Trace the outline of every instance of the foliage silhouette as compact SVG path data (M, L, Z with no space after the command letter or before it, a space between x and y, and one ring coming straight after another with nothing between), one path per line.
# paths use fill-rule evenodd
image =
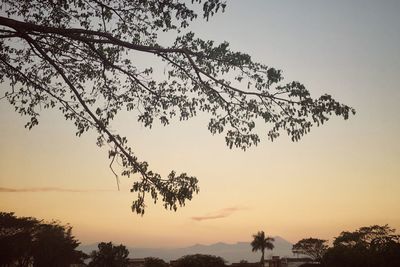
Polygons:
M292 250L294 254L299 254L306 255L310 257L315 261L320 262L328 247L327 242L327 240L323 240L314 238L307 238L299 241L295 244L293 246Z
M126 247L122 245L115 246L110 242L106 243L102 242L98 244L98 251L93 251L90 256L92 260L91 261L88 266L91 267L124 267L128 266L128 258L129 252Z
M211 255L196 254L192 255L187 255L180 258L174 262L173 267L222 267L226 266L225 264L225 260L222 258L217 256Z
M330 267L338 266L345 267L393 267L400 266L400 235L394 234L395 230L387 225L381 226L376 225L368 227L363 227L353 232L344 231L333 241L333 247L329 248L323 257L323 266Z
M1 212L0 215L0 266L6 266L14 263L20 266L26 266L32 262L32 242L33 236L35 229L40 222L36 218L24 217L18 218L12 213L7 213Z
M111 122L122 109L138 113L138 121L150 128L156 119L166 126L175 117L185 121L203 111L210 114L208 129L212 134L225 133L226 145L245 149L260 142L260 137L253 131L258 122L268 125L268 136L272 141L285 131L293 141L297 141L315 125L322 125L332 114L346 119L356 111L348 106L341 104L326 94L314 99L304 85L298 82L283 82L282 71L253 61L249 55L231 50L226 42L220 44L196 38L188 29L190 22L198 17L193 6L201 3L203 17L207 20L216 13L225 10L225 1L219 0L166 1L128 0L2 0L1 5L3 13L0 17L0 82L10 84L4 95L17 112L29 117L26 127L30 129L38 124L40 113L50 109L57 109L76 126L78 137L90 129L98 133L97 145L109 147L110 166L114 174L114 162L118 161L122 165L120 172L122 176L136 176L131 191L137 193L137 198L133 201L132 210L142 215L145 210L145 195L149 194L155 203L161 199L165 208L175 210L193 197L199 190L197 178L184 173L178 174L173 170L165 177L151 170L148 163L139 159L125 137L118 134L111 126ZM141 65L133 59L140 53L159 59L165 66L165 73L153 73L154 69ZM158 35L162 32L176 35L175 41L167 46L161 46Z
M266 237L264 231L259 231L258 233L253 235L253 241L251 242L252 252L261 251L262 255L260 261L263 267L264 262L265 250L266 249L272 250L274 248L273 241L274 243L274 238L270 237Z
M30 217L17 217L12 213L8 213L0 212L0 266L8 266L12 265L21 266L48 267L46 266L68 267L73 263L81 263L86 256L83 252L76 250L79 244L71 232L72 227L61 225L56 222L46 223Z
M151 257L146 257L145 260L144 267L168 267L169 265L163 260L159 258Z

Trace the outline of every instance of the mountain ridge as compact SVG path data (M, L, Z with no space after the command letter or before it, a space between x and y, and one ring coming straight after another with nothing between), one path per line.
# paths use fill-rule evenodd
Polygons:
M191 246L174 248L145 248L126 246L130 253L128 257L133 258L158 257L166 261L175 260L185 255L196 254L206 254L219 256L230 262L238 262L241 260L246 260L250 262L258 262L262 254L259 252L255 253L251 251L251 247L250 242L239 241L235 243L226 243L221 241L207 245L198 243ZM277 235L273 243L275 247L273 250L268 250L265 252L266 258L273 256L289 257L293 257L292 248L292 243ZM97 249L97 244L82 245L77 248L87 253Z

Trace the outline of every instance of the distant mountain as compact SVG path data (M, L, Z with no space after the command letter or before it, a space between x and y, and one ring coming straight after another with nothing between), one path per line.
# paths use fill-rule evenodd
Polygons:
M255 253L251 251L250 242L239 242L235 244L229 244L221 242L208 245L197 244L192 246L180 248L139 248L127 247L130 252L130 257L133 258L158 257L167 261L177 259L185 255L194 254L207 254L219 256L230 262L238 262L241 260L246 260L250 262L255 262L260 260L261 254L260 252ZM275 249L266 251L266 258L273 256L284 256L293 257L292 248L292 244L281 237L277 236L274 243ZM87 253L97 249L97 244L93 244L91 245L83 245L78 248Z

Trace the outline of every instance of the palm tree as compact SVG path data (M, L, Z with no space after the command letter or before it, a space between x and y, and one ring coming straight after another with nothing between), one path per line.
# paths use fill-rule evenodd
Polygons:
M264 257L265 249L273 250L274 246L272 243L274 240L274 238L270 237L266 237L264 231L259 231L258 233L253 235L253 240L251 243L253 253L259 250L262 252L261 261L260 259L261 265L262 266L264 266Z

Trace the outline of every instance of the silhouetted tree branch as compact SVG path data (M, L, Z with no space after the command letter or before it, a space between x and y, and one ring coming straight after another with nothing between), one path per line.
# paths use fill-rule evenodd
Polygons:
M227 146L245 149L260 142L259 136L253 131L257 122L269 126L268 137L273 141L283 130L296 142L314 126L322 124L333 114L347 119L355 110L336 101L328 94L315 99L311 98L309 91L299 82L282 83L281 71L253 61L249 55L230 50L228 43L217 44L197 38L187 28L192 20L198 17L193 6L201 2L205 19L224 9L226 5L222 0L195 0L190 3L184 1L108 0L50 0L46 1L4 0L1 4L3 14L0 18L0 82L9 83L11 89L5 89L4 97L15 107L16 111L31 118L25 126L30 129L37 124L40 113L47 109L58 109L76 125L78 136L91 129L98 133L97 145L109 145L110 166L113 172L112 164L116 158L122 165L121 176L139 175L130 190L138 194L132 206L133 211L143 215L145 207L145 195L149 194L155 203L161 196L165 208L176 210L178 206L183 206L199 189L197 179L184 173L178 175L173 170L165 179L150 169L147 162L139 160L126 139L111 129L110 123L122 109L138 111L138 121L150 128L157 118L165 126L175 117L185 121L203 111L210 114L209 130L212 134L225 132ZM142 68L138 62L131 61L136 53L144 53L159 59L166 65L165 79L160 81L154 77L152 68ZM158 38L159 32L168 32L178 35L170 46L160 46Z

